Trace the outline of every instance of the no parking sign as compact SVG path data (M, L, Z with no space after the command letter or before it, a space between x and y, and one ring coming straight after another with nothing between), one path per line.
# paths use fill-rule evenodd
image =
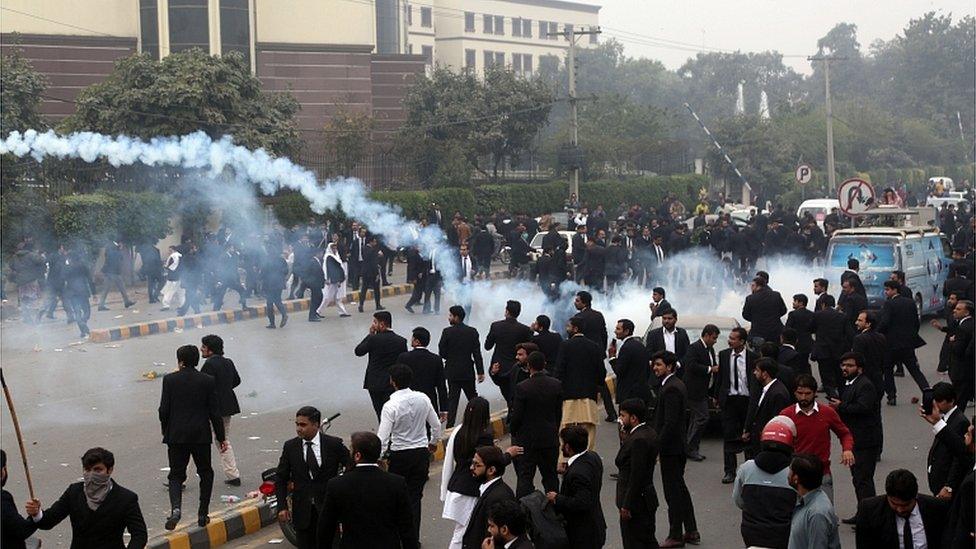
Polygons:
M875 191L873 186L868 182L864 180L856 178L845 180L838 188L838 200L841 211L848 215L854 216L863 214L865 211L875 206Z

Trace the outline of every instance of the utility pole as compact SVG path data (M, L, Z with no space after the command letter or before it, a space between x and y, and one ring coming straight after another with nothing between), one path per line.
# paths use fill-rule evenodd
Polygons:
M598 27L587 30L571 30L565 27L563 32L551 33L546 33L546 36L563 36L569 43L567 62L568 76L568 96L571 112L570 126L571 130L571 143L575 160L570 185L570 194L574 194L579 200L579 174L580 170L579 163L580 158L578 140L578 117L576 89L576 70L575 63L576 57L575 52L578 36L593 36L602 33Z
M826 125L827 127L827 161L828 183L828 192L833 193L836 189L836 182L833 141L832 116L832 111L830 90L829 65L831 61L846 61L848 57L817 54L819 55L807 57L808 61L822 61L824 66L825 82Z

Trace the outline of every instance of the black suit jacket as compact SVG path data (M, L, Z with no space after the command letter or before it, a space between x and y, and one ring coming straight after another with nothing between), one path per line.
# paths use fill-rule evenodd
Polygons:
M857 377L851 385L845 384L840 387L840 404L835 408L841 419L851 432L854 438L854 449L861 450L872 448L878 448L882 443L882 435L880 419L878 412L877 389L867 376L863 374Z
M210 444L213 440L211 433L211 427L218 441L225 440L223 420L219 411L214 378L189 367L164 375L162 382L161 400L158 411L164 444Z
M886 299L879 315L877 331L885 335L888 341L889 349L894 350L914 349L920 347L926 343L918 335L920 325L917 307L911 298L898 295L894 297Z
M425 393L430 399L435 411L445 412L448 410L448 402L445 378L445 370L440 356L433 353L426 349L416 348L399 355L396 362L409 366L413 373L410 389Z
M562 336L558 333L553 331L546 331L535 334L530 341L536 344L541 352L545 355L548 366L554 365L557 358L560 345L563 340Z
M958 409L946 418L946 426L935 436L927 458L929 488L935 495L945 486L949 486L955 490L968 472L972 470L973 462L972 454L967 452L963 438L970 424L964 411Z
M885 363L887 351L887 344L886 337L874 330L860 332L854 336L852 343L852 351L858 352L862 354L864 358L864 372L873 382L882 379L883 367ZM875 388L876 392L882 391L883 387L876 384Z
M72 529L70 549L121 549L126 547L123 540L123 534L127 529L131 537L128 545L128 549L141 549L146 546L148 538L146 525L135 493L123 487L113 480L113 487L97 510L93 511L88 507L82 482L73 483L65 491L58 500L42 512L42 517L36 524L37 528L44 530L51 530L66 518L70 518Z
M542 372L530 377L515 386L513 402L509 420L513 443L530 448L550 448L559 446L558 432L560 427L562 414L562 383L557 379Z
M838 305L849 322L853 325L860 313L868 308L867 298L856 292L849 294L841 293L840 297L838 301Z
M25 540L31 536L37 529L36 524L31 520L21 516L13 497L7 490L1 490L0 495L0 523L2 527L0 531L0 546L6 549L22 549L26 547Z
M498 362L501 367L499 375L507 375L515 361L515 346L519 343L523 343L531 341L533 333L529 327L512 318L508 318L492 323L485 340L485 351L494 349L491 359L492 364Z
M809 355L813 345L812 332L809 327L813 317L813 311L805 308L792 310L787 317L786 327L794 329L797 333L796 351L799 353Z
M516 501L514 492L502 479L498 479L490 485L478 499L472 513L462 539L462 549L480 549L484 538L489 537L488 530L488 510L496 503L503 501Z
M630 398L641 398L646 404L651 398L649 383L650 372L649 359L649 354L646 348L637 337L632 337L619 347L615 358L610 359L610 364L616 376L616 399L618 403Z
M686 411L687 405L686 389L683 380L672 374L661 387L654 413L654 429L660 440L660 455L684 455L686 451Z
M606 323L603 314L591 308L587 308L578 312L575 317L584 320L584 325L583 334L589 339L598 345L603 352L606 351L608 343L608 335Z
M885 494L861 500L858 505L857 522L855 532L856 545L857 549L898 549L901 533L896 526L896 515L887 502ZM928 546L936 548L941 546L945 523L949 508L949 502L919 493L917 503L924 527Z
M303 282L310 288L322 289L325 284L325 274L323 269L321 260L319 258L312 256L308 262L308 267L303 276Z
M438 345L438 351L445 363L445 376L448 381L470 381L475 379L475 370L479 376L485 374L478 330L463 323L443 329Z
M414 534L412 514L406 482L401 476L389 473L374 466L353 467L342 475L328 481L324 503L318 524L318 547L332 548L338 525L343 525L339 547L345 549L358 549L366 547L414 549L420 546Z
M971 317L959 322L954 335L954 341L950 342L950 351L949 372L950 378L954 384L961 384L967 382L972 383L976 374L976 368L974 368L973 345L975 320Z
M745 424L745 428L750 434L750 442L755 445L759 444L762 431L768 422L791 403L790 393L785 384L778 379L774 379L763 397L761 387L751 395L750 402Z
M379 271L380 251L378 247L364 246L363 251L363 260L360 266L360 274L365 282L370 283L376 281L379 276Z
M649 426L645 424L637 427L623 440L614 462L619 470L615 502L618 509L626 508L635 516L652 517L659 504L657 495L653 482L658 450L657 433Z
M606 525L600 500L603 472L603 466L599 455L592 451L586 451L574 460L567 469L555 501L555 508L566 518L566 530L570 546L574 548L587 548L597 549L602 548L606 540Z
M299 437L292 438L284 443L281 456L278 464L275 484L277 501L284 502L289 492L288 485L292 482L292 520L297 529L308 528L313 513L319 513L324 502L327 483L341 472L343 468L351 463L349 452L340 438L320 433L319 438L321 461L319 472L313 479L311 475L305 458L306 452L305 440Z
M972 534L976 529L974 529L974 502L976 498L974 494L974 485L976 485L976 476L971 469L965 477L959 488L953 492L950 512L946 527L946 533L943 546L949 549L970 549L973 544Z
M658 327L649 332L645 343L650 355L662 350L666 350L663 331L663 327ZM675 331L675 353L680 360L684 357L687 352L690 345L690 339L685 329L676 326ZM677 372L683 377L684 364L682 362L682 368Z
M689 345L685 354L681 359L682 380L686 387L688 400L698 402L706 399L707 395L709 382L712 376L710 370L712 363L712 358L716 353L714 349L708 349L700 338ZM715 360L716 365L718 360L716 355Z
M781 345L776 360L781 364L790 367L794 373L806 372L810 372L810 366L805 355L800 353L797 349Z
M721 407L724 403L732 387L730 362L733 354L730 347L719 352L719 370L717 374L718 378L713 385L713 389ZM746 370L745 375L747 382L747 387L750 396L761 390L757 383L753 374L755 363L759 358L757 354L746 349L745 354Z
M749 333L753 337L761 337L767 341L777 342L784 326L780 318L788 312L780 293L766 287L747 296L742 311L743 318L751 323Z
M587 398L596 400L600 385L604 383L606 376L606 370L603 363L603 352L594 342L582 335L577 335L562 342L553 374L562 381L563 399L568 400Z
M200 371L215 378L218 407L221 416L231 416L240 413L239 403L233 389L241 384L241 379L232 360L220 355L211 355L203 364Z
M818 360L836 360L851 347L851 343L854 333L853 327L847 320L844 314L834 309L829 308L817 311L814 315L810 328L816 336L811 358Z
M390 387L389 368L395 363L400 354L407 351L407 340L390 330L382 332L368 335L355 347L355 355L359 357L368 355L367 367L365 372L363 388L372 391L381 391Z

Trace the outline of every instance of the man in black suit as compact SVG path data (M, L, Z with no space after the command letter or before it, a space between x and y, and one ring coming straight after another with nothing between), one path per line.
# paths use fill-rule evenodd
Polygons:
M463 390L467 402L477 396L475 381L477 375L477 383L483 383L485 376L479 334L476 328L463 324L466 314L463 306L455 305L449 308L448 318L450 326L444 329L438 344L438 353L445 362L445 373L448 389L448 411L447 428L453 427L461 393Z
M810 374L810 366L807 358L809 354L801 354L797 349L798 334L793 328L785 327L780 337L780 343L776 357L777 362L790 368L794 374ZM811 334L807 333L808 338Z
M885 484L885 495L872 497L859 502L855 535L857 549L899 549L903 547L940 547L943 537L945 524L949 508L948 501L925 495L918 494L918 486L916 478L909 470L897 469L888 474Z
M616 399L618 404L631 398L638 398L647 403L651 398L649 382L650 371L648 366L650 355L638 336L634 335L634 323L628 319L622 319L617 321L614 332L616 338L609 348L609 362L616 376ZM618 351L616 340L621 341Z
M491 359L492 365L499 364L498 373L490 373L491 379L500 390L507 403L511 403L510 371L515 362L515 346L520 343L530 342L532 335L532 330L527 326L520 323L517 319L521 311L521 303L514 300L508 300L505 307L505 316L503 320L492 323L485 340L484 349L489 350L494 349Z
M534 477L537 468L542 478L542 484L546 491L558 490L558 478L556 468L559 444L558 434L562 415L562 385L559 380L548 375L545 370L546 360L540 351L529 354L527 362L530 374L529 378L516 385L509 420L513 444L523 447L523 455L513 458L517 478L516 495L520 498L534 491Z
M923 409L920 415L933 426L934 439L928 454L927 465L929 488L934 496L944 499L952 498L967 473L973 470L973 457L966 447L964 437L970 426L963 409L956 404L956 390L952 384L941 382L932 387L932 395L933 405L931 414L925 414Z
M723 435L724 472L723 483L730 484L734 481L736 469L736 454L744 450L742 435L745 429L751 395L762 389L757 387L753 371L759 356L745 348L747 335L745 328L737 327L731 331L728 340L729 347L719 353L719 367L716 381L713 386L720 409Z
M699 462L705 459L700 453L700 441L708 422L709 415L708 404L708 387L712 377L719 371L718 362L714 348L720 333L719 327L708 323L702 330L700 339L689 345L687 351L681 361L683 374L682 379L686 387L689 413L689 423L687 435L687 455L689 459Z
M949 339L950 346L949 355L949 378L957 389L957 403L961 409L965 409L974 397L974 389L976 389L976 370L973 366L974 362L973 346L974 336L974 305L972 301L966 300L959 300L953 309L953 317L956 321L956 329Z
M829 284L828 280L823 278L818 278L813 280L813 291L816 297L816 299L813 310L820 310L821 300L830 295L828 292Z
M18 508L11 493L3 489L0 493L0 526L0 546L12 549L26 549L25 541L37 530L36 524L31 520L20 515ZM8 478L8 473L6 464L7 458L5 451L0 450L0 486L5 486Z
M959 488L953 491L953 495L950 512L946 526L946 533L945 546L955 549L969 547L976 536L976 512L974 512L974 504L976 504L976 495L974 495L974 487L976 487L976 471L970 470L964 478ZM974 445L974 429L972 424L967 431L964 440L967 450L972 455L976 450L976 445Z
M884 373L887 350L887 344L885 336L877 332L874 328L877 322L876 314L872 311L862 311L858 316L855 326L858 333L853 337L851 350L861 354L863 358L863 373L874 385L879 412L880 421L880 404L885 392L889 391L886 387ZM890 394L894 395L892 389Z
M684 479L686 460L686 413L687 401L685 384L675 374L677 367L677 356L667 351L661 351L652 356L652 370L660 382L660 387L654 420L654 430L658 433L660 444L660 460L663 491L668 505L669 533L667 538L659 547L683 547L685 543L699 544L701 540L697 527L692 500Z
M389 398L393 390L389 383L389 369L396 361L399 356L407 350L405 339L392 331L392 315L386 311L379 311L374 313L369 333L356 347L354 352L357 357L368 355L368 359L363 388L368 391L378 420L383 406Z
M516 502L515 494L502 478L504 474L506 461L503 452L495 446L481 446L476 449L471 465L471 473L480 483L480 494L470 517L462 539L462 549L481 549L483 541L489 536L488 529L488 518L489 510L499 502Z
M838 299L838 307L843 313L852 326L855 322L859 313L867 309L868 305L866 297L855 290L853 279L842 281L842 291Z
M583 321L583 328L582 332L585 337L598 345L601 350L601 354L605 356L609 338L605 318L599 311L592 309L592 294L586 291L581 291L576 294L574 305L578 312L575 316ZM600 382L599 391L607 415L606 422L616 422L617 413L614 408L612 396L605 382L606 372L604 367L604 376Z
M360 289L358 310L362 313L366 297L367 290L372 290L376 310L380 311L384 310L380 300L381 295L380 290L380 263L384 257L384 253L380 250L377 238L371 234L368 241L368 244L363 252L363 258L360 269L361 282Z
M488 510L488 532L491 538L490 544L486 545L487 549L535 549L535 545L526 537L527 525L527 517L520 504L514 501L501 501L491 506Z
M362 265L366 251L367 231L365 227L360 227L357 222L353 222L347 245L348 282L348 287L354 289L358 289L360 284Z
M768 422L779 414L791 402L790 393L786 386L777 376L779 372L779 365L773 358L766 357L756 360L753 372L757 389L751 397L742 437L746 445L745 455L747 459L753 459L759 451L762 432Z
M83 480L70 485L56 502L41 512L41 501L34 499L27 503L26 509L29 519L40 530L51 530L66 518L70 518L72 528L71 549L143 549L147 543L147 528L135 493L123 487L111 478L114 467L114 455L106 449L97 447L86 451L82 458ZM130 533L129 544L125 545L123 535L126 530ZM4 537L11 525L3 522Z
M578 425L570 425L560 430L561 448L562 456L568 459L563 481L558 492L551 490L546 493L547 499L566 520L566 532L570 547L590 549L602 548L606 540L606 526L600 499L603 470L602 460L598 454L588 449L589 443L586 429Z
M853 257L848 259L847 264L847 269L841 274L840 279L842 284L849 281L855 292L862 296L866 297L866 290L859 276L859 260Z
M321 414L317 408L305 406L296 411L295 424L297 436L285 442L277 468L275 483L277 501L285 502L290 491L292 508L279 507L278 520L284 522L291 521L296 531L299 549L317 548L317 528L319 516L323 508L327 483L351 464L349 451L339 438L327 435L320 430Z
M647 409L645 403L640 399L634 398L618 403L619 419L622 430L626 433L614 462L619 470L617 483L615 502L619 511L621 534L624 549L650 549L658 546L655 536L655 515L659 503L653 481L658 452L657 433L646 423Z
M569 319L567 326L568 339L563 341L553 371L554 376L562 381L563 395L562 425L579 424L584 426L590 434L590 443L595 445L595 439L597 416L597 397L600 386L604 383L606 370L603 364L603 349L583 334L584 320L577 315Z
M794 330L796 335L796 340L793 344L795 351L803 357L803 361L807 364L805 371L794 369L797 373L810 373L808 360L813 344L812 333L809 328L814 313L807 308L808 300L807 296L803 294L797 294L793 296L793 309L788 315L785 328L790 328Z
M406 282L413 285L411 296L405 305L405 309L410 313L414 313L413 307L421 302L424 291L426 287L426 279L429 268L429 261L423 259L418 248L412 247L407 250Z
M351 451L354 467L348 468L345 473L328 481L321 513L318 522L318 548L332 548L334 539L341 524L342 529L339 547L346 549L356 549L364 547L384 547L408 549L419 548L419 543L414 530L412 513L406 483L402 477L382 470L377 464L381 451L381 443L376 434L369 432L356 432L351 435Z
M678 316L677 311L670 306L659 315L663 325L648 332L645 343L650 356L663 349L674 353L679 357L683 358L687 353L690 343L689 337L685 329L676 326ZM684 370L683 366L679 368L678 375L683 378Z
M288 266L281 249L268 243L265 257L260 273L261 289L265 296L266 312L269 323L266 327L270 329L275 329L275 307L281 315L280 327L284 327L288 319L288 315L281 298L282 292L287 285L288 271Z
M666 293L664 287L656 287L652 289L652 300L648 307L651 311L651 320L652 324L656 318L661 317L664 313L672 308L671 304L666 299Z
M445 378L445 369L441 357L429 351L430 333L425 327L415 327L412 333L411 345L412 350L399 355L396 362L408 366L413 373L410 389L424 393L428 396L434 408L443 418L447 418L448 408L448 396Z
M856 497L858 502L876 495L874 475L882 443L880 416L875 386L864 372L864 357L858 352L848 352L841 356L841 370L846 383L841 387L840 398L831 398L828 403L836 409L841 419L851 432L854 438L854 462L851 466L852 481ZM857 516L844 520L844 524L857 524Z
M788 312L780 294L768 287L768 282L765 278L758 276L752 280L752 294L746 297L742 312L742 317L751 323L748 337L772 341L778 341L783 328L781 317Z
M310 289L310 302L308 312L308 322L321 322L321 317L317 312L323 300L323 291L325 284L325 275L322 265L323 249L315 248L312 252L307 269L303 274L303 284Z
M198 511L198 524L203 528L209 521L208 513L214 475L211 463L211 427L222 452L226 450L224 426L219 409L214 378L196 370L199 360L199 351L194 345L183 345L177 351L178 371L167 374L163 377L160 403L158 411L164 443L168 445L168 459L170 468L168 483L171 512L165 524L167 530L174 530L181 517L181 505L183 484L187 479L186 471L189 460L192 456L200 481L200 499Z
M816 336L811 358L817 361L820 375L820 382L829 397L836 397L840 380L839 359L842 354L850 349L854 333L853 327L847 320L845 316L834 308L834 297L827 295L820 300L820 309L816 312L810 325L810 329Z
M546 315L539 315L530 327L535 333L530 341L537 345L545 357L547 364L554 364L557 357L560 345L563 339L561 335L557 332L550 330L551 324L551 319Z
M215 382L218 410L223 420L226 448L220 455L221 465L226 477L225 483L234 486L241 486L240 475L233 450L229 440L231 417L241 412L234 388L240 385L241 379L232 360L224 357L223 340L218 336L211 334L202 338L200 349L201 355L205 360L200 371L214 378Z
M889 280L884 282L884 293L886 298L880 313L877 330L887 338L890 360L885 372L886 379L891 369L899 364L906 367L921 391L930 387L929 383L920 369L915 353L915 349L925 344L918 334L920 324L918 310L913 300L900 294L901 285L897 281ZM894 399L894 394L889 394L889 400Z

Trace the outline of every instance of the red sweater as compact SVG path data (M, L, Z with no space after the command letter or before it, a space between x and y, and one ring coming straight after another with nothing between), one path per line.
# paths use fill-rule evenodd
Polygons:
M816 409L810 416L798 411L798 405L792 405L783 409L779 414L792 418L798 431L794 443L794 453L808 453L817 455L824 463L824 474L830 474L830 459L831 449L830 430L838 437L844 451L853 451L854 440L852 435L835 410L831 406L815 403Z

